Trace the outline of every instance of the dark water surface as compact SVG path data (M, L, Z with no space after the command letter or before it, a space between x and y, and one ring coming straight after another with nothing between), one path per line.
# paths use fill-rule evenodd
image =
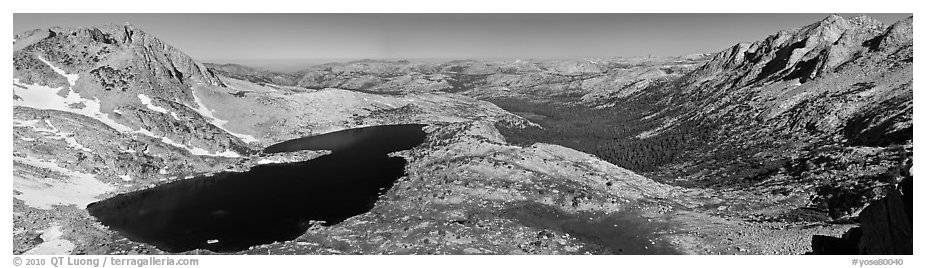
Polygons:
M270 153L309 150L333 150L331 154L307 161L294 163L259 165L246 172L224 172L208 177L203 176L169 183L156 187L120 195L88 205L87 210L104 224L133 240L150 244L169 252L180 252L195 249L206 249L219 252L230 252L244 250L251 246L294 239L306 231L310 220L323 221L330 225L369 211L373 206L379 195L389 189L397 178L405 175L405 159L398 157L389 157L386 153L410 149L423 141L426 135L420 124L380 126L352 129L292 140L267 147L263 152Z

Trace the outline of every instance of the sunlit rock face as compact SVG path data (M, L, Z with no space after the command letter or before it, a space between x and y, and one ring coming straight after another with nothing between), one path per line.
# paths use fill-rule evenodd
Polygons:
M868 253L904 251L906 228L901 221L883 222L874 218L904 218L897 186L912 166L912 17L888 26L866 17L846 18L831 16L805 27L773 33L763 40L738 44L717 53L670 57L468 60L437 62L370 60L315 65L288 74L235 65L203 64L131 25L38 29L14 37L13 115L14 254L142 254L235 252L245 254L801 254L814 251L814 235L848 238L853 249ZM341 142L324 139L342 131L358 137L391 138L351 131L385 125L423 125L424 141L369 157L336 152L344 148L381 146L390 142ZM303 137L321 137L325 146L306 151L278 150ZM175 218L164 216L191 206L207 213ZM247 238L270 228L283 232L252 240ZM858 236L858 226L889 230ZM255 231L226 222L244 217ZM149 236L127 232L134 225ZM367 174L389 174L381 181ZM154 241L150 235L174 241ZM245 210L222 208L230 204Z
M130 25L106 25L92 28L53 28L26 33L16 39L14 55L14 105L43 109L57 109L91 116L122 132L131 132L160 139L164 142L186 150L196 155L237 156L250 150L247 145L226 131L209 123L215 120L198 98L195 88L201 85L222 86L222 81L201 64L156 38Z

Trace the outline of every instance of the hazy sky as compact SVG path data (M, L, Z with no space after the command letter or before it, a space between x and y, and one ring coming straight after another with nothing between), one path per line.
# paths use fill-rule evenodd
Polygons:
M14 33L52 26L84 26L130 22L137 27L156 36L199 60L219 62L233 60L338 59L380 58L390 59L457 58L547 58L639 56L647 55L666 56L718 51L739 42L759 40L780 30L798 27L823 19L829 14L14 14ZM867 14L875 19L891 24L912 14ZM857 14L839 14L847 18Z

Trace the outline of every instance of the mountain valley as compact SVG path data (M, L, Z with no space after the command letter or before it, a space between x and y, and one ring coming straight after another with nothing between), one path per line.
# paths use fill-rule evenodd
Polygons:
M772 33L764 40L737 44L716 53L668 57L415 61L362 60L314 65L288 74L239 65L202 63L131 24L78 28L56 27L20 33L13 40L13 254L804 254L844 252L875 254L912 254L912 157L913 65L912 16L889 26L865 16L847 18L831 15L809 26ZM121 198L184 184L196 190L244 173L335 159L338 149L268 150L300 138L365 127L422 124L423 141L382 157L403 160L404 173L375 195L368 210L335 222L299 221L299 235L226 251L209 249L219 240L202 236L208 244L176 251L139 241L93 217L87 207L122 206ZM254 196L267 189L287 190L285 184L213 195L226 198ZM360 157L338 163L347 168L366 169L372 160ZM235 201L244 205L275 204L265 200ZM910 221L884 221L885 215ZM316 174L292 174L312 180Z

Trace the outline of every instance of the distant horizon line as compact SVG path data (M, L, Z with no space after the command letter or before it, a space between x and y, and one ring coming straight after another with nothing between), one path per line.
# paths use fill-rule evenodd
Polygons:
M336 62L349 61L378 60L391 61L410 60L408 61L421 60L515 60L521 59L528 60L536 59L547 60L593 59L608 59L631 58L660 58L683 57L694 55L710 55L718 52L704 52L700 53L692 53L685 55L658 55L654 54L646 55L620 56L554 56L550 57L540 56L532 56L528 57L522 56L500 57L347 57L317 58L276 59L271 58L265 59L196 59L206 63L233 62L317 62L332 61Z

